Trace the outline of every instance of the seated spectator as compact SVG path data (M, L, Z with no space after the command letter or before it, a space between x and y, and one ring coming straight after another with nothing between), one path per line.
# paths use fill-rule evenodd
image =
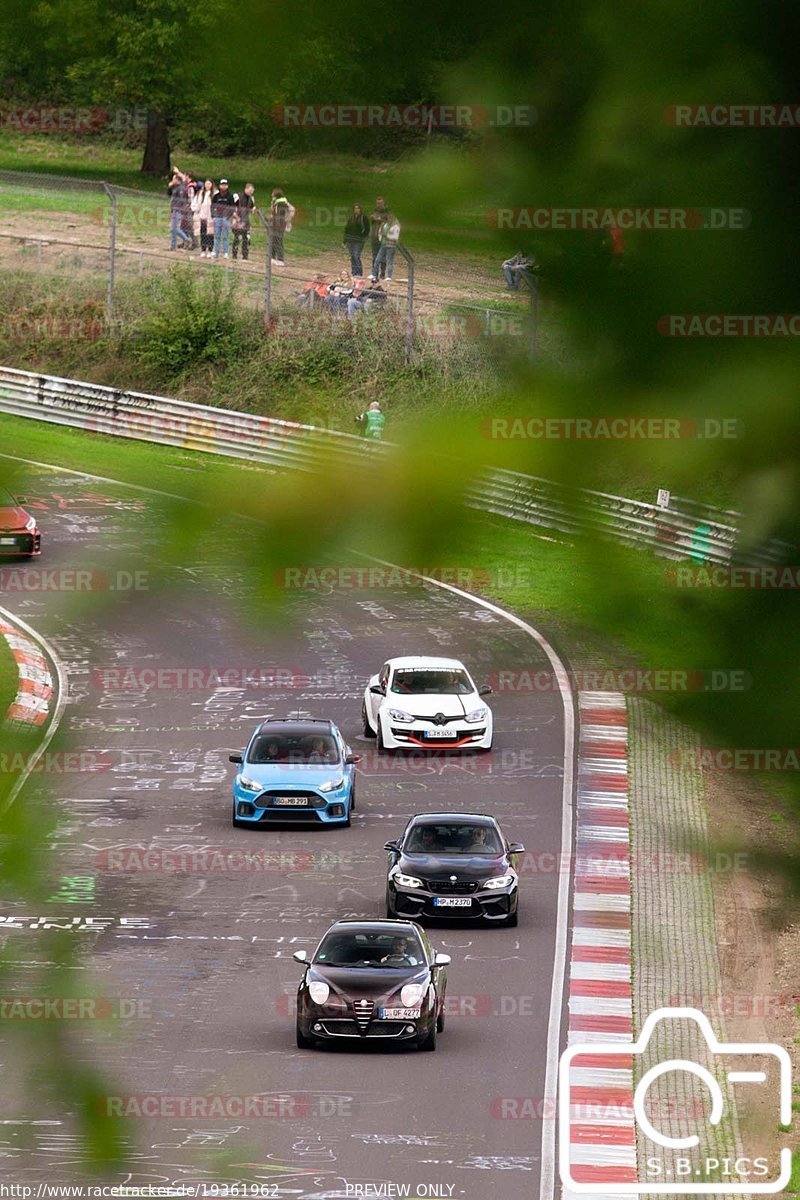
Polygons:
M317 272L313 277L305 286L304 290L297 298L298 305L302 307L312 307L317 301L324 302L328 294L329 286L329 275Z
M375 281L370 281L347 301L347 314L351 319L356 312L367 311L382 307L388 297L383 287Z
M347 302L354 294L354 283L353 278L348 271L343 271L329 286L327 295L322 303L334 311L346 308Z
M502 264L508 290L518 290L522 281L527 282L531 287L535 280L534 272L538 269L538 264L534 258L519 252L511 258L506 260Z

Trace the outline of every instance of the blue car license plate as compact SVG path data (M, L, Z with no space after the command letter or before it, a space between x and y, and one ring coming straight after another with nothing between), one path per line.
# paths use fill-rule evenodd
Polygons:
M283 797L274 797L273 804L277 806L296 807L308 807L308 797L299 797L285 796Z

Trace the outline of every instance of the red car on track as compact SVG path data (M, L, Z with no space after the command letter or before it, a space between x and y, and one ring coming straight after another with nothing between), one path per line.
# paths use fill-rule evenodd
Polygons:
M0 557L12 556L33 557L41 553L41 534L35 518L26 511L9 491L0 486Z

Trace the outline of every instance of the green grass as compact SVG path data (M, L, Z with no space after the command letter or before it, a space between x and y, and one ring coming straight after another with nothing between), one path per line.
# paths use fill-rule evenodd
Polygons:
M4 718L17 693L18 681L18 674L17 665L12 655L8 644L4 638L0 635L0 723Z

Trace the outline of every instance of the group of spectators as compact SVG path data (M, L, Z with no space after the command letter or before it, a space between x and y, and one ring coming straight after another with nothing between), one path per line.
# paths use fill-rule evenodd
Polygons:
M263 218L269 232L269 252L274 266L285 266L284 234L291 230L295 210L280 187L272 189L269 211L265 214L257 207L254 198L255 188L252 183L246 183L241 193L232 192L227 178L221 178L217 187L211 179L201 181L175 167L167 188L170 204L170 251L185 248L194 252L199 246L201 258L238 258L240 248L243 261L249 259L251 218L257 213Z

